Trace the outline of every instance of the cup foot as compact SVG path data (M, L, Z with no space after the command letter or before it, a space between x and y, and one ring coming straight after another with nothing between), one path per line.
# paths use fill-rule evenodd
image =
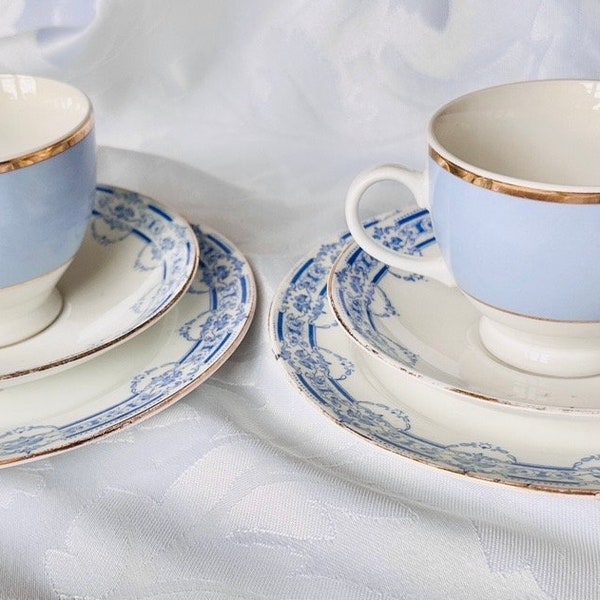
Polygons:
M55 321L61 312L63 305L62 297L58 290L54 288L45 300L33 309L19 315L12 315L11 318L3 318L0 322L0 348L17 343L40 333Z
M65 264L51 272L34 279L6 288L0 289L0 347L11 345L19 342L38 334L51 324L58 316L62 310L63 300L56 286L60 278L68 267L71 261Z
M541 333L529 330L518 329L491 319L482 315L479 325L479 334L484 347L495 357L509 365L535 374L558 377L586 377L600 374L600 338L596 335L586 335L586 323L574 323L569 335L570 324L566 324L560 334ZM592 331L598 324L590 324Z

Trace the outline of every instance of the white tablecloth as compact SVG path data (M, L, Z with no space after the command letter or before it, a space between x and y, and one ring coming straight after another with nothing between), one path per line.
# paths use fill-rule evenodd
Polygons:
M0 598L316 598L369 599L524 598L547 599L600 598L600 506L597 499L536 492L459 477L391 454L335 425L292 386L271 352L267 326L268 305L280 281L308 250L344 228L343 203L346 188L356 172L381 162L400 162L419 169L425 164L425 129L429 116L441 103L475 88L520 79L566 77L600 78L600 4L593 0L371 0L173 0L0 0L0 71L43 75L71 81L89 93L96 108L100 181L136 188L215 228L237 244L253 264L259 288L259 305L252 329L231 360L206 383L167 410L127 430L67 453L0 471ZM372 205L373 212L398 201L398 190L382 184Z

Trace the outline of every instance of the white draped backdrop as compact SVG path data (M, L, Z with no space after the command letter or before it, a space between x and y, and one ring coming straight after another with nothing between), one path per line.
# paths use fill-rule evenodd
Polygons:
M63 454L0 471L0 598L168 599L174 598L507 599L600 599L600 505L596 498L534 492L460 477L393 455L335 425L294 388L272 354L267 328L268 305L280 281L303 255L344 228L343 203L346 188L356 172L382 162L398 162L421 169L425 162L425 127L434 108L459 94L488 85L524 79L569 77L600 78L600 2L593 0L109 0L0 0L0 71L49 76L75 83L91 97L96 109L100 180L141 191L222 232L246 254L253 266L259 288L259 303L252 329L231 360L206 383L167 410L123 432ZM378 190L381 207L398 191L384 184Z

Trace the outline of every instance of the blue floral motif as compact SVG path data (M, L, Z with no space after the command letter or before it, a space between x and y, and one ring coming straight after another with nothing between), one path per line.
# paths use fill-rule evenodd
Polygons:
M310 310L311 305L309 295L304 293L296 295L294 302L294 306L299 313L304 313Z
M377 430L389 436L395 436L399 434L407 432L411 426L409 418L401 409L393 409L380 403L376 403L365 401L357 401L348 405L341 413L341 422L348 426L362 428L368 427L371 430Z
M321 246L314 254L297 266L283 283L271 309L271 327L275 354L301 390L329 416L349 429L393 452L440 468L489 480L546 490L594 493L600 492L600 454L581 458L570 466L531 464L522 461L509 449L481 440L468 440L447 445L428 438L414 429L409 411L380 402L376 388L372 387L373 398L357 398L352 393L352 380L357 371L352 361L335 349L326 346L326 337L320 338L318 333L339 325L333 323L324 300L329 271L348 242L348 235L344 234L335 242ZM430 222L426 214L420 213L408 227L407 242L402 241L403 249L410 249L423 235L431 236ZM357 283L375 264L369 256L356 261L354 273L343 273L341 277L348 277L346 289L356 294L361 291ZM405 215L400 215L391 229L381 228L378 235L391 235ZM377 300L393 315L393 310L384 299ZM398 243L392 235L392 243Z
M183 344L178 358L167 363L153 365L133 377L128 383L129 392L116 404L97 413L59 427L40 424L20 427L0 432L0 462L11 462L77 444L107 432L175 399L192 385L197 384L223 362L235 341L246 331L254 310L254 281L249 265L238 252L216 233L206 232L198 226L192 226L203 255L203 265L198 271L189 294L205 294L208 301L208 307L182 327L178 334Z
M146 198L132 191L111 187L99 187L95 201L91 230L94 240L104 246L122 241L132 234L145 243L136 258L133 268L138 271L156 271L159 276L155 285L145 293L144 297L131 306L131 310L142 318L150 317L160 311L161 307L172 299L180 289L195 261L194 253L190 251L181 251L190 244L190 236L188 228L176 222L160 207L153 204Z
M419 240L428 239L433 238L433 230L428 211L420 210L407 216L406 213L398 213L398 215L391 223L386 220L381 219L380 223L374 226L371 233L373 238L389 249L410 254L419 254Z
M127 204L117 204L113 209L113 213L116 218L122 221L130 221L135 215L134 210Z
M203 261L195 282L187 292L193 294L204 294L210 296L210 308L180 327L179 334L182 338L193 344L193 353L186 357L185 361L153 368L139 375L132 382L131 387L132 393L152 396L159 391L163 393L182 386L185 381L193 380L200 369L205 369L231 336L232 332L238 331L249 318L250 300L246 295L252 286L247 272L247 265L230 251L226 251L209 236L203 235L200 228L194 224L193 228L197 236Z
M352 329L372 347L381 350L406 366L415 367L420 357L411 350L376 327L377 320L372 317L386 318L397 316L398 312L390 299L375 283L385 272L408 282L422 281L424 277L417 274L391 270L376 259L358 248L348 259L345 265L336 272L337 294L342 309L352 325ZM420 255L422 248L433 242L433 235L430 217L427 211L419 211L381 220L385 225L375 224L371 233L372 237L389 248L412 255Z
M94 218L91 224L91 230L95 240L100 244L106 245L120 241L130 235L134 229L143 223L146 204L138 194L127 190L109 187L99 187L94 206Z
M517 458L504 449L488 443L474 442L465 442L465 443L450 445L446 447L448 454L448 463L455 466L458 470L469 472L474 469L484 473L496 469L498 464L506 463L508 466L517 463Z
M40 444L55 443L63 440L63 436L60 430L55 427L39 425L40 426L23 426L0 434L0 455L5 456L11 456L17 454L25 456L29 456L38 448Z
M131 383L131 391L136 397L136 401L142 400L149 401L158 395L168 393L172 390L178 389L183 386L186 382L194 379L197 372L200 367L200 363L190 362L181 363L179 362L174 362L149 369L134 378Z

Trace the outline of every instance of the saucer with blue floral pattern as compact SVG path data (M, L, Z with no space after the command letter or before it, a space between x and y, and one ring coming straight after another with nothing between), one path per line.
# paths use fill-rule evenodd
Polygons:
M70 449L140 421L175 402L208 378L230 357L248 331L255 309L256 291L251 268L243 255L221 234L203 225L191 225L200 247L200 264L189 288L172 309L146 330L115 348L62 372L0 391L0 466L8 466Z
M98 186L91 221L84 243L58 285L63 301L63 308L57 319L41 333L19 343L0 348L0 388L35 379L75 365L113 347L138 334L169 311L183 295L192 281L198 265L198 246L195 235L187 222L173 211L138 193L110 186Z
M553 410L527 403L522 405L488 401L435 383L408 369L397 369L351 338L338 321L329 304L327 282L342 253L353 243L349 233L343 233L317 248L302 260L282 283L272 303L269 322L274 354L297 388L337 424L398 455L445 470L483 480L539 490L596 495L600 490L600 413L595 409ZM412 211L395 219L407 217L409 234L399 241L405 251L416 252L432 245L431 227L427 214L422 211ZM390 225L387 217L374 219L364 226L369 230ZM385 311L385 299L379 307Z
M477 396L480 400L519 406L528 405L557 413L600 410L597 393L600 388L600 376L572 378L538 375L512 367L491 355L484 347L479 336L479 312L456 287L450 287L420 275L391 268L371 256L354 243L350 243L340 254L331 270L328 283L328 297L337 320L349 336L368 353L391 366L444 389ZM396 251L424 255L438 252L428 211L409 209L380 217L371 229L371 235Z

